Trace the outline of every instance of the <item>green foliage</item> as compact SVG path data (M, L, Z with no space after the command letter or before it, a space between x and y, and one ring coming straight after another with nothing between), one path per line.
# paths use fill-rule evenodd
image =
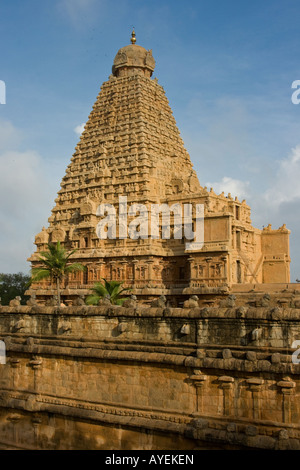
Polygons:
M29 297L24 295L26 290L27 290L30 282L30 276L20 272L15 274L8 274L0 273L0 293L1 301L2 305L9 305L10 300L14 299L17 295L21 297L21 304L25 304Z
M60 281L64 278L66 274L76 271L86 269L83 265L79 263L75 263L69 264L69 258L77 250L74 250L67 254L66 250L61 245L59 240L56 245L48 243L48 251L41 252L42 257L39 258L43 266L32 269L32 281L35 282L48 278L49 278L53 281L60 280Z
M70 257L77 250L74 250L69 253L62 247L58 240L57 244L48 243L48 251L41 252L41 256L39 259L41 263L41 267L32 268L31 275L31 282L37 282L49 278L52 282L56 282L58 302L60 306L60 283L68 274L77 271L82 271L87 268L80 263L70 263Z
M123 297L123 294L130 291L132 289L122 288L123 282L113 281L107 281L103 277L104 283L96 283L92 290L94 293L87 297L86 302L89 305L97 305L101 299L107 298L111 304L117 305L121 305L129 297Z

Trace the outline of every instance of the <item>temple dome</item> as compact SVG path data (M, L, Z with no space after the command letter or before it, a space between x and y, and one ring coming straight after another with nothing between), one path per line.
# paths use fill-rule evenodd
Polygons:
M133 30L131 41L131 44L120 49L116 55L114 61L113 65L112 70L113 75L118 77L139 74L151 77L155 67L155 61L152 55L152 50L147 50L143 47L135 44L135 34Z

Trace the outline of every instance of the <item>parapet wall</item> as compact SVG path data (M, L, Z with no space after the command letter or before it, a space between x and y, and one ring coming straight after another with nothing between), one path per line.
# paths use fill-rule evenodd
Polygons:
M294 341L300 339L300 312L292 297L281 303L272 298L258 297L248 304L227 299L227 306L196 308L149 308L138 306L134 308L78 306L59 308L40 306L0 307L0 338L6 345L6 364L0 365L0 444L2 448L53 449L157 449L237 448L300 449L300 364L293 363ZM260 306L266 300L269 306Z

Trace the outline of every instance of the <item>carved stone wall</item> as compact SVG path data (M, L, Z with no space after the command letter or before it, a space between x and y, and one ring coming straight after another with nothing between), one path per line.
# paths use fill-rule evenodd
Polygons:
M139 306L135 308L78 306L59 308L36 306L0 307L0 338L6 344L6 364L0 364L0 446L4 448L45 449L170 449L229 448L300 449L300 365L292 362L293 341L300 339L298 299L288 293L283 304L279 296L255 294L254 298L239 296L235 299L229 297L216 307L155 308Z

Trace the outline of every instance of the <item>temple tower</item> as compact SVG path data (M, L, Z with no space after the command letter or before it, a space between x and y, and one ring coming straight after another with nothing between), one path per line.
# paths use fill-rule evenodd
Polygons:
M289 232L284 226L277 230L262 231L251 226L249 205L228 195L218 195L201 186L181 137L163 88L152 75L156 64L152 52L136 44L136 37L133 31L130 44L117 51L109 79L103 84L61 183L49 223L35 238L37 250L29 259L33 266L38 266L40 252L45 249L47 243L60 241L67 249L76 249L73 259L87 265L86 272L72 275L66 282L64 296L71 299L79 293L86 295L93 284L103 278L123 281L137 295L145 299L164 295L174 298L175 305L183 295L218 289L223 292L241 283L289 282L289 255L288 244ZM184 206L191 205L190 223L194 231L196 222L195 206L202 206L204 211L204 243L197 249L190 249L190 241L183 235L177 238L174 212L170 211L170 230L165 225L166 221L161 214L155 219L159 224L154 237L152 231L154 217L152 208L165 205L181 207L184 216ZM106 237L99 228L109 206L114 208L116 224L106 226ZM51 293L51 285L45 283L32 286L43 300Z

